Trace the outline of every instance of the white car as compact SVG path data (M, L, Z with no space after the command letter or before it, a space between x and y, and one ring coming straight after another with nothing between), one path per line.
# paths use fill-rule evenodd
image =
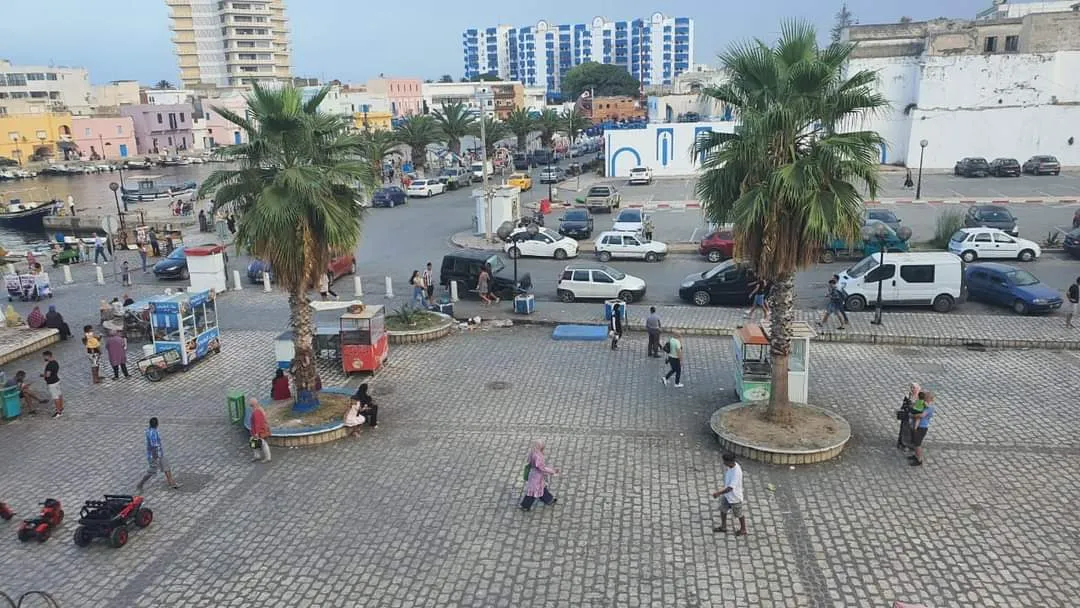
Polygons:
M413 197L421 196L428 197L445 192L446 186L437 179L418 179L412 181L409 185L407 191L408 196Z
M624 273L605 264L591 263L576 263L568 266L563 270L557 285L557 293L560 301L569 303L579 299L620 299L627 303L642 300L646 291L646 284L644 280Z
M606 262L614 258L643 259L650 262L658 261L667 255L668 251L667 245L658 241L646 240L642 235L633 233L614 231L602 232L593 244L599 261Z
M632 185L637 184L651 184L653 179L652 170L647 167L635 167L630 171L628 184Z
M547 257L559 260L576 257L578 253L578 241L544 228L540 228L536 234L530 237L528 236L525 228L518 228L511 233L510 237L504 245L504 249L512 259L522 256ZM515 242L515 237L522 239Z
M616 216L612 229L613 231L641 233L645 231L645 226L649 219L648 214L641 209L631 208L621 210Z
M969 263L979 259L1016 259L1027 262L1037 259L1041 254L1041 247L1033 241L1013 236L1000 229L983 227L970 227L961 229L952 235L948 244L948 251L957 255L965 262Z

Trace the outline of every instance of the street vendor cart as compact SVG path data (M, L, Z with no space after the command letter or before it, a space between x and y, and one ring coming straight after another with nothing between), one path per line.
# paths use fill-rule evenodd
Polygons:
M148 380L155 382L161 380L165 374L180 369L185 369L194 362L220 350L220 336L216 307L215 294L211 290L182 293L151 298L148 303L152 346L152 353L137 362L138 368Z
M388 355L388 336L385 329L385 316L384 307L379 305L354 307L340 317L340 337L343 371L347 374L355 372L373 372L379 369Z
M327 360L334 360L342 358L341 345L341 327L340 318L341 314L351 308L360 308L364 306L361 300L350 301L313 301L308 304L312 312L314 329L313 348L316 359ZM293 332L289 330L279 335L274 342L274 352L277 365L280 369L290 369L294 357Z
M741 401L768 400L771 394L772 374L769 346L769 328L760 324L753 324L738 328L733 337L733 344L735 364L734 375L736 392ZM788 359L789 364L788 379L788 395L791 402L806 403L808 396L809 362L809 342L817 333L805 322L793 322L792 327L791 349Z

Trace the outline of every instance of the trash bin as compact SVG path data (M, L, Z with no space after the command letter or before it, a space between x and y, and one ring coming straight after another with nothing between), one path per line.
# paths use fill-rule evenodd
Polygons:
M2 397L2 417L5 419L12 419L21 416L21 407L20 390L18 386L12 386L3 388Z
M514 301L514 312L518 314L532 314L535 309L535 301L534 294L520 294L515 296Z
M227 397L228 416L232 424L239 424L244 420L246 403L245 394L240 391L234 390L228 392Z
M628 312L626 303L618 299L614 299L610 300L606 300L605 303L604 317L606 321L611 321L613 308L616 303L622 304L621 309L621 315L624 322L627 320Z

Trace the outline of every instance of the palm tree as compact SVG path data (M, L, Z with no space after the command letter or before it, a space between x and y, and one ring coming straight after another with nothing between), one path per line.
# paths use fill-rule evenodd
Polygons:
M575 108L564 111L560 117L561 126L560 130L566 132L570 140L570 145L572 146L577 137L586 129L593 125L591 120Z
M400 144L394 132L379 129L374 131L364 131L359 134L362 150L361 155L363 159L367 161L376 183L380 183L382 179L383 163L391 154L395 154L397 148Z
M439 127L447 141L447 145L453 154L460 155L461 147L461 138L472 133L476 124L476 118L463 103L455 102L450 104L442 103L440 110L435 110L434 115Z
M442 133L435 118L430 115L415 115L406 118L395 130L396 138L403 144L409 146L413 165L418 172L422 170L425 165L428 145L442 141Z
M788 399L788 366L794 309L794 276L797 270L813 264L830 235L854 237L862 224L863 201L856 184L863 184L872 200L878 188L877 170L883 138L873 131L854 131L860 120L888 105L884 98L873 91L875 73L864 70L845 77L845 64L854 46L843 42L819 48L813 26L797 21L785 23L775 48L758 41L735 44L720 60L730 79L727 83L704 90L704 95L735 110L740 124L735 133L702 134L692 152L705 154L696 190L712 222L735 224L736 255L748 261L759 277L772 283L770 349L772 364L772 384L768 412L768 419L782 423L791 421L791 408Z
M240 218L236 239L237 245L270 264L278 283L289 292L290 317L294 336L294 376L297 388L296 410L304 412L317 406L315 360L313 346L314 323L308 295L310 285L317 284L332 254L354 250L361 234L361 208L357 205L358 189L371 190L374 186L368 164L355 159L363 153L360 136L348 134L352 123L348 118L323 114L317 109L330 88L325 88L305 102L302 92L291 85L270 90L254 84L244 116L216 106L214 111L247 133L248 143L225 148L218 153L240 164L236 169L215 170L200 186L199 197L212 196L217 205L233 206Z
M554 110L550 108L544 108L536 120L536 124L541 136L542 147L550 149L554 135L561 128L561 119L558 113Z
M508 137L512 134L506 123L493 117L485 116L482 123L484 128L483 138L483 142L487 154L489 158L494 154L495 144ZM481 138L480 122L471 133L474 137Z
M155 84L155 88L159 90L170 90L174 88L174 86L169 80L162 79Z
M507 128L517 137L516 148L519 152L524 152L527 145L527 139L530 134L537 130L537 126L536 121L528 111L522 108L517 108L510 113L505 121Z

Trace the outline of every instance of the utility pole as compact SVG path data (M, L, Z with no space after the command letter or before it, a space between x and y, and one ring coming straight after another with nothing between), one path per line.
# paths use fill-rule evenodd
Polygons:
M482 180L482 186L485 202L485 238L488 242L492 241L493 226L492 215L492 206L493 192L489 186L489 178L487 166L486 137L486 113L484 103L487 96L487 91L486 87L481 87L477 89L476 97L480 110L480 125Z

